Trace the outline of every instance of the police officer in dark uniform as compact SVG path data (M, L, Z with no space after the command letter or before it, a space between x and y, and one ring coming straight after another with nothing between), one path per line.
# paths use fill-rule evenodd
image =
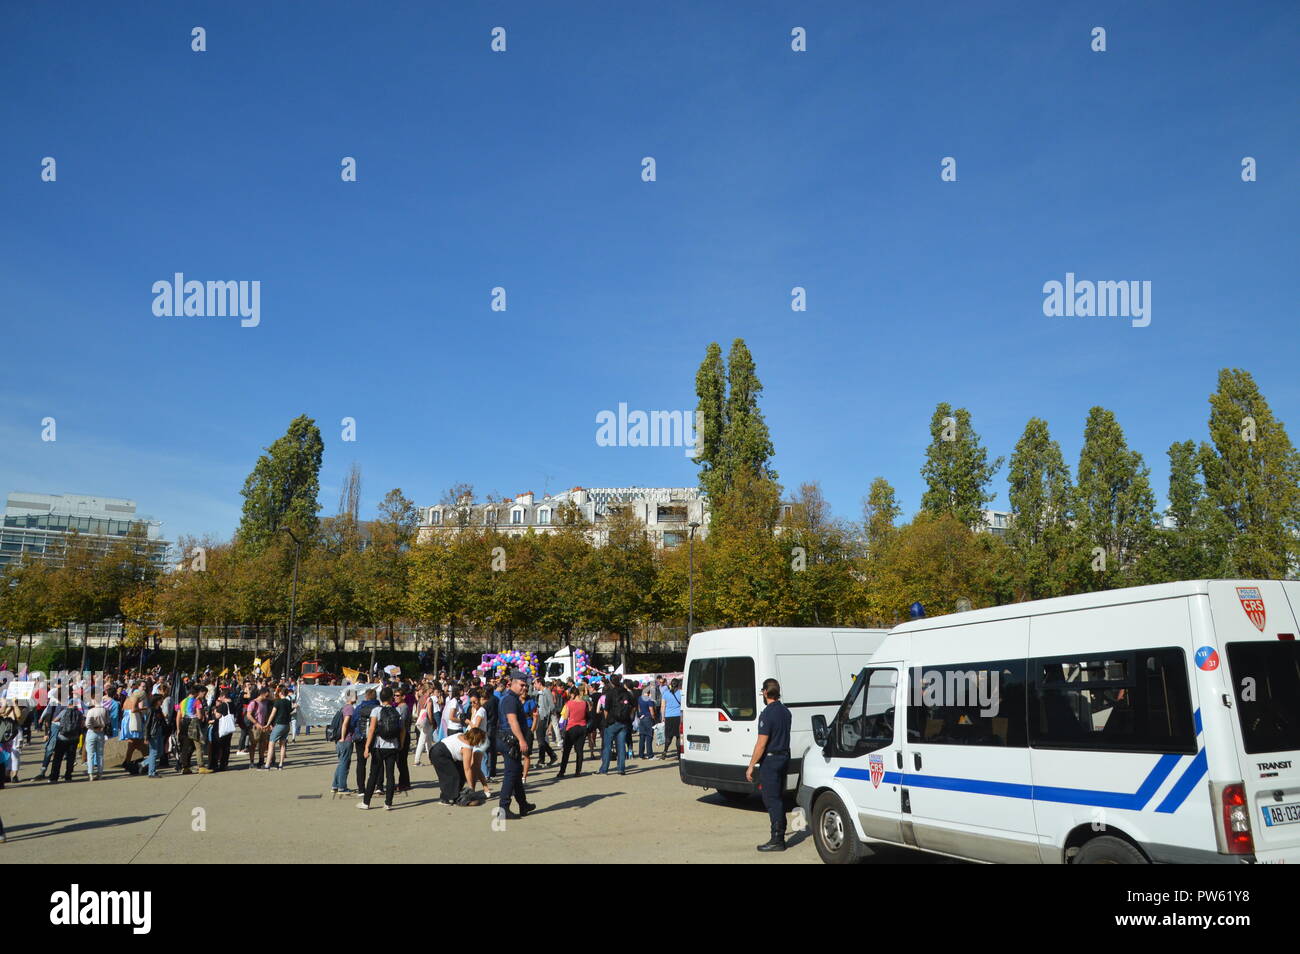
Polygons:
M522 697L526 693L527 681L525 673L515 670L510 673L509 685L500 702L497 736L498 748L503 757L504 772L499 801L500 817L505 818L523 817L537 807L526 801L523 779L523 755L529 751L527 736L527 723L522 704ZM518 817L509 811L512 797L517 800L519 807Z
M764 681L762 691L766 705L759 717L757 741L746 773L746 780L753 782L754 768L758 765L760 794L770 819L771 833L769 841L757 847L758 852L784 851L786 824L783 801L790 755L791 713L780 701L780 685L776 679L770 678Z

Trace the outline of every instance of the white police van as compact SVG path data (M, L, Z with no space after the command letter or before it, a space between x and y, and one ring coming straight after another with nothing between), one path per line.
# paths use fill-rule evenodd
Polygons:
M801 753L812 743L812 716L833 716L855 677L888 632L882 629L750 627L714 630L693 634L688 646L683 697L680 777L687 784L718 790L730 799L741 800L756 793L756 787L744 777L756 740L757 718L762 706L761 685L766 678L776 678L782 685L782 701L792 712L791 757L787 784L792 795L797 788Z
M798 797L824 862L856 861L867 843L889 843L987 863L1300 862L1300 582L1196 580L1030 602L910 622L893 629L858 677L831 723L815 720L816 743L805 754Z

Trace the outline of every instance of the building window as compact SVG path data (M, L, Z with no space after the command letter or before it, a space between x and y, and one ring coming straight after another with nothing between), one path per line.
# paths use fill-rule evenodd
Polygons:
M511 511L511 525L523 525L524 510L517 508Z
M542 508L538 510L537 517L537 521L538 525L550 525L551 519L551 512L550 508Z
M498 521L498 512L494 509L485 510L484 517L484 525L496 525Z
M442 522L442 511L435 509L431 509L429 513L429 523L432 525L440 525Z

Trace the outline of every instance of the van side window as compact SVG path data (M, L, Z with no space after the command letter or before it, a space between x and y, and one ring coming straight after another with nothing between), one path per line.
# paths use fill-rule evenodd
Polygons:
M1026 665L1023 659L910 668L908 675L908 739L911 743L1022 748L1027 745L1026 718Z
M896 693L897 673L895 669L868 669L863 671L836 719L836 755L843 757L857 757L894 744L894 722L896 707Z
M1196 745L1185 659L1179 647L1109 653L1093 657L1066 656L1032 660L1033 680L1030 703L1029 740L1032 747L1175 753L1195 753Z
M1245 750L1249 754L1300 750L1300 643L1293 641L1261 641L1227 643L1226 649L1233 683L1238 699L1237 706Z

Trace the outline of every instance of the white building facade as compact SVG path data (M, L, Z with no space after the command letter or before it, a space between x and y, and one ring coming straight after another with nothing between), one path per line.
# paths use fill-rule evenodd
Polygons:
M688 543L691 523L697 524L696 535L702 538L707 532L709 514L706 496L696 487L660 488L639 487L605 488L574 487L570 491L538 497L529 491L504 500L433 505L420 508L419 540L442 531L495 529L505 534L548 533L559 529L562 510L572 507L589 527L593 542L601 546L607 539L606 523L616 509L628 509L644 527L648 537L658 548L673 548Z

